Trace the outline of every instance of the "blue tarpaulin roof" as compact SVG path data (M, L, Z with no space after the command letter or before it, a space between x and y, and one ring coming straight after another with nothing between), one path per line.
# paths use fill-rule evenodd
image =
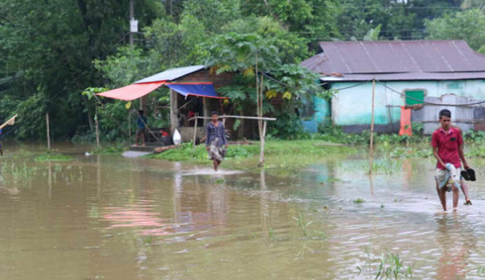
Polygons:
M169 83L171 84L166 84L166 86L186 97L190 95L193 96L213 98L226 99L226 97L219 97L216 92L212 83Z

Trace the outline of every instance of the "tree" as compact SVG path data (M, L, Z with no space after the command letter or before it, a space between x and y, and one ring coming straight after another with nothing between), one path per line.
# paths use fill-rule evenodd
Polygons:
M206 61L206 65L211 66L216 73L231 72L239 72L240 76L236 81L236 85L221 90L235 105L237 109L242 111L246 114L254 115L256 110L258 116L268 113L278 114L279 119L275 126L280 128L275 135L284 138L294 137L303 130L295 111L303 99L318 93L320 89L316 82L318 78L316 74L310 72L297 64L281 64L278 47L268 44L271 40L252 33L247 34L229 33L217 36L212 44L208 46L209 57ZM277 97L283 99L282 107L276 110L269 101ZM262 123L260 122L259 127L261 136Z
M0 2L0 49L4 55L0 59L0 85L2 104L4 100L14 101L15 105L3 110L8 115L27 106L36 106L26 110L27 114L18 116L21 124L18 135L40 139L45 137L43 115L33 115L40 107L51 113L52 133L56 139L74 136L77 127L89 124L89 113L82 113L87 100L79 93L86 87L98 83L101 78L92 64L93 59L104 58L122 43L128 28L128 18L129 0L115 1L78 0L73 3L60 0L38 1L19 0ZM137 1L137 13L142 16L140 24L149 24L151 20L159 11L155 0ZM35 99L35 103L28 101Z
M470 47L483 53L485 53L485 32L483 32L485 25L485 15L478 9L472 9L452 14L448 14L441 18L426 21L425 23L427 32L429 33L428 39L436 40L439 39L459 39L466 40Z

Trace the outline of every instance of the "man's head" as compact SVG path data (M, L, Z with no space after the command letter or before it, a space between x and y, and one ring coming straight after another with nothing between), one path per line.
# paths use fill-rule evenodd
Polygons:
M444 109L439 112L439 122L440 122L443 129L448 130L451 126L451 113L448 109Z
M144 115L144 111L143 110L139 110L139 115L142 116Z
M217 111L212 111L211 114L211 119L214 123L215 122L218 120L219 114Z

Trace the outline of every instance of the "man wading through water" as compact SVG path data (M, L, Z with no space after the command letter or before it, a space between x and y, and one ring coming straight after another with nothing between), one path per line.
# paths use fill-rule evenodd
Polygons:
M446 192L453 190L453 207L455 211L458 205L459 193L459 187L461 187L466 199L465 205L472 205L468 195L468 190L460 176L461 161L463 163L465 170L470 169L465 159L463 151L463 140L460 128L451 126L451 112L445 108L439 112L439 121L441 125L432 135L431 145L432 145L434 155L437 161L435 177L436 181L436 188L444 211L446 211Z
M218 119L219 113L214 110L211 114L211 122L207 124L206 129L206 147L209 154L211 160L213 160L214 171L217 171L220 164L225 155L225 151L228 146L227 140L224 131L224 125Z

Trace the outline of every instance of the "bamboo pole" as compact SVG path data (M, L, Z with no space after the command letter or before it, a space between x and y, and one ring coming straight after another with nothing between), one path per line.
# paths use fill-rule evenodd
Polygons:
M194 124L194 129L193 144L193 150L195 153L196 143L197 127L198 123L198 119L196 117ZM198 116L198 113L196 113L196 116Z
M49 118L49 114L47 111L46 116L46 120L47 136L47 148L49 151L51 147L50 138L50 131Z
M373 79L372 90L372 102L371 121L371 126L370 145L369 165L369 174L372 174L373 154L373 144L374 124L374 117L375 97L375 83L376 85L375 79Z
M98 114L98 110L96 105L95 118L95 123L96 139L97 149L99 152L100 148L100 140L99 127Z
M131 147L132 142L132 138L131 123L131 110L132 109L128 110L128 116L129 132L129 144Z
M264 155L265 141L266 129L267 125L267 121L264 121L263 126L262 135L260 141L261 145L260 150L260 157L259 164L258 164L261 168L264 164Z

